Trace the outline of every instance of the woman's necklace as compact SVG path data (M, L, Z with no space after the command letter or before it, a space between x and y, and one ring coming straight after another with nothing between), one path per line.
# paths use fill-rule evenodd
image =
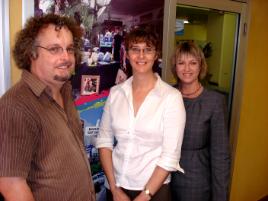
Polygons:
M190 96L195 95L198 91L199 93L200 88L201 89L202 86L199 82L199 85L196 90L190 93L186 93L182 92L181 87L180 90L182 95L185 96Z

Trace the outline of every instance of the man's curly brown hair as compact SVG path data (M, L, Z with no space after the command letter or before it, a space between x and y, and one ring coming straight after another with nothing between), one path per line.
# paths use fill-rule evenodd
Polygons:
M23 69L30 71L31 65L31 60L34 52L37 56L35 45L37 37L41 29L46 28L50 23L56 26L55 30L60 30L63 26L69 29L72 34L74 43L75 51L75 55L76 63L79 63L81 57L80 50L82 42L81 38L83 33L81 28L79 26L73 19L68 17L52 14L49 14L38 17L32 17L28 19L23 29L17 33L16 38L15 45L13 51L13 55L18 68Z

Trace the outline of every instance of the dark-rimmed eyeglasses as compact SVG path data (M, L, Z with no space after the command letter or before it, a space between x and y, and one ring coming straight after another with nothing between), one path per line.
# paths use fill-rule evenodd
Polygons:
M46 50L53 55L59 55L63 53L64 52L64 48L60 46L55 46L47 48L39 45L34 46L37 47L38 47ZM75 48L73 47L67 47L66 50L68 54L73 55L75 54Z

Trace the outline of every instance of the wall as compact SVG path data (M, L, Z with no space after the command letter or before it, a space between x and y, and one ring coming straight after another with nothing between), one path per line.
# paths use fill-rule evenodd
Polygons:
M12 50L15 42L15 38L16 32L20 30L22 25L22 7L21 0L9 0L10 6L10 46L11 52ZM21 71L17 68L12 56L11 57L11 79L12 85L15 83L20 79ZM12 55L12 53L10 54Z
M233 14L225 13L223 19L223 24L222 45L222 50L220 66L219 79L219 88L224 91L229 92L230 90L230 78L231 80L234 58L234 46L235 42L236 26L236 21L237 15Z
M2 96L7 89L11 86L10 67L10 47L9 40L10 42L9 35L9 25L9 0L2 0L0 3L0 97Z
M221 61L222 42L223 22L223 15L219 15L218 13L211 13L208 15L207 32L207 37L212 46L212 56L207 59L208 69L208 73L212 75L210 81L218 84L219 82L219 77Z
M268 0L251 0L250 9L249 37L245 70L245 75L241 110L236 153L234 160L234 168L232 180L230 199L232 201L256 201L265 195L268 195L268 141L268 106L267 102L268 98L268 81L267 77L268 73L268 61L267 57L268 47L268 28L267 24L268 14Z
M176 43L180 42L178 41L181 40L190 40L194 39L196 41L200 41L205 42L207 39L207 29L205 24L184 24L184 34L180 36L179 35L175 36Z

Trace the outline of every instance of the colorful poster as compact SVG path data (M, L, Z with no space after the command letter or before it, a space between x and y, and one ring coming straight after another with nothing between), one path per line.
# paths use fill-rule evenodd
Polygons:
M84 96L76 95L75 104L80 116L82 123L84 131L84 137L85 149L88 156L91 168L92 176L96 193L97 201L104 201L106 192L105 193L104 180L104 174L101 167L98 151L95 147L95 141L99 131L99 125L106 99L107 99L109 92L108 90L104 90L99 94L95 94Z

